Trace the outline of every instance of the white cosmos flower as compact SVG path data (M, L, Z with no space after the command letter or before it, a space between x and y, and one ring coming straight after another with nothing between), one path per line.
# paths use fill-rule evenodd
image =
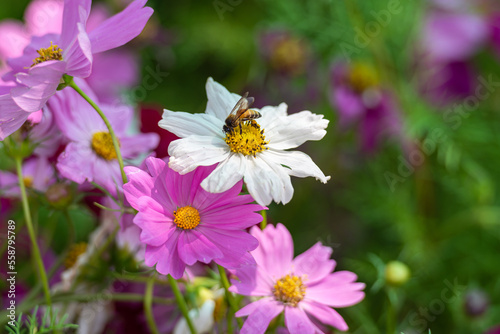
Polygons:
M200 185L210 193L219 193L228 190L243 178L252 197L261 205L267 205L273 202L287 204L294 194L290 176L303 177L312 176L324 183L329 180L307 154L299 151L286 151L300 145L309 140L319 140L323 138L329 121L319 115L304 111L290 115L287 114L287 105L283 103L276 107L266 106L261 109L251 108L261 113L262 117L255 120L252 126L247 123L243 128L243 134L237 128L229 138L222 130L225 120L241 96L230 92L210 77L206 85L208 103L204 114L194 114L164 110L163 118L158 125L181 138L172 142L169 147L169 167L181 174L185 174L200 166L218 165L215 169ZM258 150L249 154L252 148ZM259 134L263 130L263 136ZM233 140L231 144L226 142Z

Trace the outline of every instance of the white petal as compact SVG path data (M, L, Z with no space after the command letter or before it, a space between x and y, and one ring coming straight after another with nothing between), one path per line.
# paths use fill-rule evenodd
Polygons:
M278 124L277 120L287 116L287 103L282 103L278 106L266 106L260 109L255 109L259 111L262 116L257 122L262 126L260 127L264 127L266 132L272 131L272 128Z
M169 163L169 167L181 174L187 173L199 166L211 166L227 158L230 152L228 147L222 138L217 138L205 136L197 136L193 135L186 138L176 140L170 143L168 151L170 156Z
M269 150L262 153L266 160L271 161L277 164L288 166L289 168L285 168L289 175L300 177L306 177L310 176L314 177L318 180L325 184L330 178L330 176L326 176L307 154L299 151L281 151Z
M309 140L321 140L325 135L329 121L319 114L314 114L309 111L303 111L298 113L290 115L285 118L281 118L276 120L265 128L265 138L271 142L267 145L271 148L279 150L294 148Z
M158 122L159 127L165 129L179 137L184 138L190 135L224 137L222 128L224 123L212 115L202 114L194 114L183 112L177 112L164 109L163 118Z
M214 116L223 121L225 120L238 101L242 97L239 95L230 93L226 88L209 77L206 84L207 97L208 99L206 110L206 114Z
M213 193L218 193L226 191L235 185L239 181L242 179L246 169L246 158L240 154L231 154L228 159L222 161L210 175L202 181L201 186L207 191Z
M214 319L215 301L211 300L206 300L203 304L199 309L193 309L188 312L189 318L191 318L197 333L209 333L213 329L214 323ZM178 322L175 327L173 333L176 334L180 334L189 333L189 328L186 320L182 317Z
M293 195L293 189L290 177L282 166L270 161L266 161L264 156L261 153L258 158L251 157L247 161L247 169L244 177L244 181L246 184L249 192L258 204L266 206L270 204L273 199L277 203L281 202L284 204L288 203L291 199Z

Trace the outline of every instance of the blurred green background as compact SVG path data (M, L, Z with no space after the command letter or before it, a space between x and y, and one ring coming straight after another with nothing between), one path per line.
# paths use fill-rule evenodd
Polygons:
M174 1L151 0L147 4L156 10L148 28L156 39L145 33L133 45L142 55L143 76L156 67L169 74L154 89L149 91L139 104L190 112L203 112L206 104L205 83L209 75L233 92L242 93L248 90L258 106L287 102L291 111L309 110L324 115L330 122L327 135L319 142L309 142L301 147L331 179L326 186L313 179L293 179L294 197L288 205L270 205L268 215L271 222L285 224L293 234L297 255L319 241L334 249L333 257L338 263L338 268L357 272L360 281L367 284L365 300L357 306L338 311L346 318L352 333L386 333L397 327L398 333L457 333L482 333L500 322L500 200L498 194L500 183L500 114L498 109L500 93L496 91L454 129L443 118L442 110L423 99L416 84L412 55L429 5L424 2L403 2L401 11L368 45L351 54L352 58L362 60L376 67L382 83L396 95L400 107L405 141L420 146L437 129L442 135L431 153L425 154L423 163L391 189L387 179L388 172L398 174L402 158L407 156L400 142L385 142L374 154L365 154L359 150L357 130L340 131L336 109L328 102L333 91L330 69L333 61L346 58L342 45L353 45L357 28L372 20L372 13L388 7L388 1L332 1L267 0L215 1ZM269 58L262 41L267 32L276 30L285 31L301 44L298 50L293 47ZM399 287L389 286L385 280L385 264L394 259L405 263L411 270L410 280ZM472 60L483 76L500 75L500 59L485 50ZM469 316L465 309L466 296L480 289L490 302L487 310L478 317ZM28 0L3 1L0 11L0 18L21 18ZM288 61L304 67L300 71L283 75L279 65ZM120 8L119 3L108 1L110 8Z

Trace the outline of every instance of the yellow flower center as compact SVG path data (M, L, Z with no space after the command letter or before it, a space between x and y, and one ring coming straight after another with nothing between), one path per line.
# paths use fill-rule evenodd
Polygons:
M356 63L350 68L349 78L348 78L351 86L354 90L358 92L362 92L369 88L377 86L379 82L379 78L377 73L375 69L371 66L367 64L363 63Z
M43 62L51 60L59 60L59 61L63 60L62 53L63 50L58 47L58 45L53 45L51 41L51 46L47 48L42 48L39 50L37 50L37 52L40 56L37 58L33 60L33 64L30 66L32 67Z
M304 297L305 295L306 288L302 281L300 277L293 275L286 275L277 281L273 289L273 293L276 299L287 305L295 307Z
M92 138L91 145L94 152L104 159L109 160L117 159L117 155L114 147L111 135L107 132L95 132Z
M226 133L225 141L230 148L231 152L240 153L244 155L252 155L255 157L256 153L258 153L268 149L269 148L265 146L270 142L265 140L264 131L265 130L261 130L259 124L253 120L242 123L242 130L240 134L239 127L230 132Z
M26 188L31 188L33 184L33 177L27 176L23 178L23 182Z
M200 216L198 210L190 206L186 206L177 209L174 213L174 217L175 217L174 221L177 226L185 230L189 229L193 229L200 224Z
M271 63L274 68L279 69L291 71L295 73L295 74L299 74L303 72L306 58L306 54L305 47L303 43L300 39L294 38L287 38L277 43L275 47L271 56Z
M79 256L85 252L87 248L87 243L83 242L81 242L71 246L65 259L64 262L65 267L68 269L74 266Z

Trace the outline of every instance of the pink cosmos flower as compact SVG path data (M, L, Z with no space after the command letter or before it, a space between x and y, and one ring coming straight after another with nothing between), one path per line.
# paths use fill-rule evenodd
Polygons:
M132 207L139 211L133 222L142 229L140 239L146 245L145 264L151 267L156 264L156 270L164 275L171 274L175 279L181 278L187 265L192 265L198 261L205 263L213 261L222 266L232 268L255 263L249 252L258 246L257 240L244 230L262 221L262 216L254 212L266 208L253 203L253 198L249 195L239 195L242 188L242 180L237 183L227 191L215 194L205 191L200 185L201 181L209 175L215 167L200 167L189 173L181 175L169 168L167 162L150 156L146 161L147 172L135 167L124 167L130 181L123 186L126 198Z
M337 262L329 259L333 250L318 243L305 252L293 259L293 243L290 233L281 223L276 226L269 225L262 231L257 227L251 228L251 234L259 240L259 247L251 253L257 263L256 267L247 266L236 270L235 273L239 280L232 280L231 291L242 295L258 297L262 298L246 306L237 312L236 317L249 316L241 330L240 334L251 333L256 334L265 332L271 320L284 311L286 328L292 334L323 333L318 322L329 325L344 331L349 329L342 316L330 307L344 307L351 306L361 301L364 297L364 283L356 283L357 276L353 273L348 271L341 271L332 273Z
M22 167L22 171L24 179L24 183L27 188L42 192L45 192L51 184L56 182L54 168L45 157L34 157L25 161ZM20 191L17 174L12 172L0 171L0 195L7 197L20 197Z
M360 62L349 64L342 62L336 62L332 65L331 74L332 89L330 95L330 101L333 107L339 112L339 128L346 129L356 125L361 147L365 153L374 153L384 139L390 138L403 141L400 111L394 95L392 91L383 87L379 81L376 70L368 64Z
M119 166L111 137L104 122L96 112L79 94L72 90L64 90L57 93L50 101L49 106L53 112L59 128L70 142L58 158L57 167L62 176L77 183L81 184L86 181L97 183L107 189L111 194L116 195L122 184ZM133 108L124 105L112 106L101 104L101 108L106 115L113 128L120 143L123 159L130 159L155 148L159 140L158 134L148 134L128 135L127 131L133 117ZM99 101L82 80L77 82L94 101Z
M60 34L54 33L48 33L42 36L33 36L29 44L25 49L22 56L9 59L8 64L12 70L3 77L4 80L16 81L16 85L10 88L9 92L0 92L0 116L9 111L11 118L24 118L26 112L34 112L42 108L49 98L55 94L64 74L75 77L86 78L92 73L93 55L118 47L128 42L140 33L153 12L152 8L144 7L147 0L136 0L121 12L111 17L89 32L86 26L90 11L91 0L65 0ZM16 112L12 102L19 108ZM0 126L4 127L1 121Z

